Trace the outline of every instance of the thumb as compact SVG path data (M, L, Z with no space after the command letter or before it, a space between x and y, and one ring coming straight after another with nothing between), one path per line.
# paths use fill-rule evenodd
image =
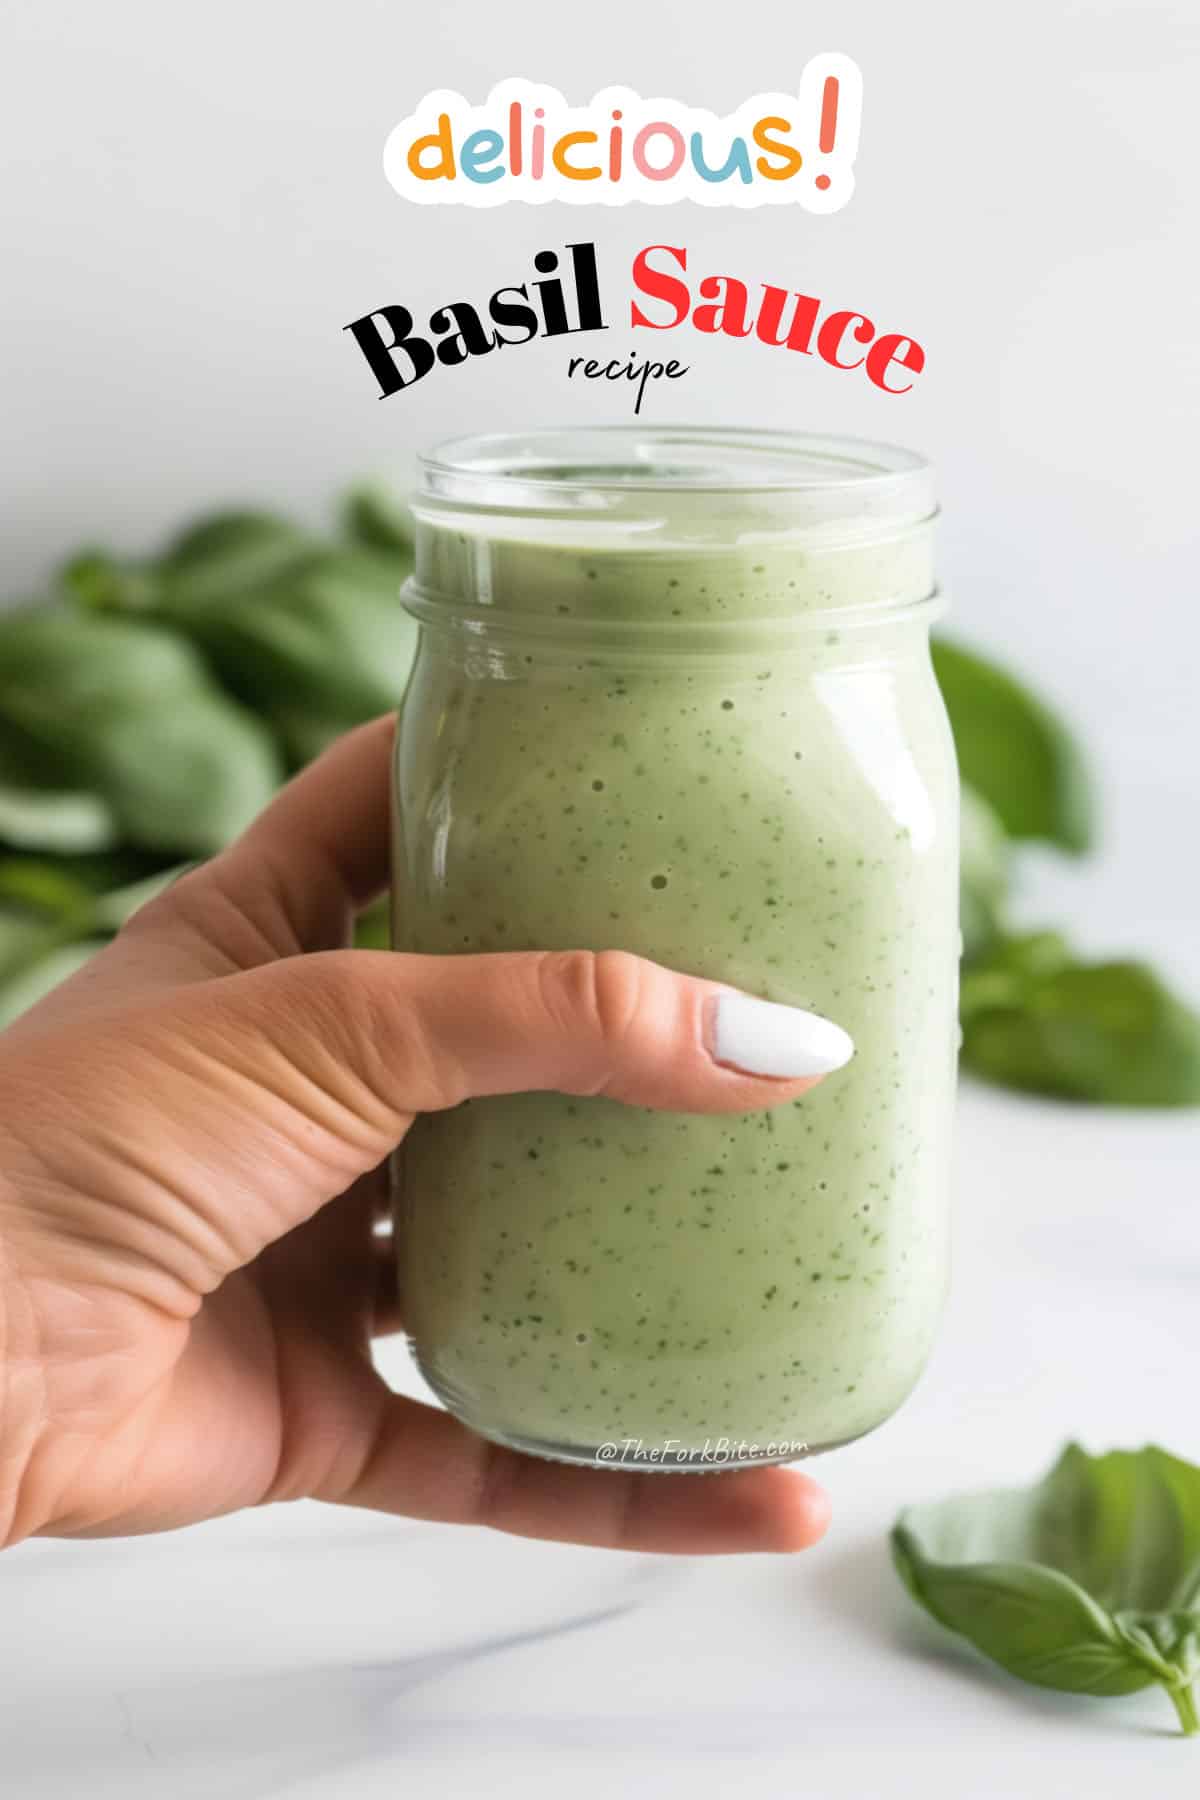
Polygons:
M357 1136L367 1127L373 1160L393 1146L416 1113L450 1108L472 1097L548 1089L613 1099L652 1108L707 1113L763 1108L794 1098L851 1058L854 1044L840 1027L812 1012L769 1002L616 950L448 956L352 951L295 957L208 987L236 1017L243 1061L281 1052L314 1090L334 1098L353 1115Z
M30 1106L39 1092L52 1095L60 1140L65 1109L76 1117L78 1141L89 1144L88 1193L97 1193L96 1146L137 1145L138 1208L127 1219L151 1229L177 1223L181 1199L202 1229L184 1231L191 1249L202 1249L215 1281L251 1258L383 1160L419 1112L450 1108L470 1097L542 1089L607 1097L648 1107L700 1113L751 1110L792 1100L853 1055L852 1041L838 1026L810 1012L769 1003L624 953L582 951L435 957L386 952L335 951L296 956L182 989L70 1038L47 1034L25 1045L20 1063ZM162 1216L145 1221L147 1176L162 1191ZM202 1290L214 1284L197 1269Z

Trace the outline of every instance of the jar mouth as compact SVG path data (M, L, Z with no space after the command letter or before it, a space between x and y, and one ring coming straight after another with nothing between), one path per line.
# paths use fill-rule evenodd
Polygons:
M539 521L552 538L598 527L605 539L627 532L645 547L722 538L737 541L837 532L861 540L930 519L936 512L932 469L925 457L900 447L842 436L684 425L655 427L588 427L468 436L438 444L420 458L421 484L413 506L418 519L446 528L488 530L508 520Z

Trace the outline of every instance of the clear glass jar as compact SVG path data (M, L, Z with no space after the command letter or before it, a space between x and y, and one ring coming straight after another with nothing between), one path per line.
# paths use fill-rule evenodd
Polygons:
M929 660L934 504L930 469L910 453L857 442L755 432L612 429L462 440L425 459L415 575L404 596L422 631L396 741L395 945L419 953L616 947L832 1018L854 1036L855 1060L796 1103L748 1116L688 1117L545 1093L486 1099L417 1120L397 1159L397 1233L407 1326L424 1376L454 1413L486 1436L536 1454L589 1463L623 1445L619 1463L676 1470L785 1459L856 1439L896 1410L922 1371L941 1310L947 1263L947 1161L957 1036L957 794L952 742Z

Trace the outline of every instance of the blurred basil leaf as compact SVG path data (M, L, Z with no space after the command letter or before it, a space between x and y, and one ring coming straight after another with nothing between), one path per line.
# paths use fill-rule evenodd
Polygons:
M158 854L124 848L110 852L91 854L0 854L0 905L15 905L59 915L63 912L163 872L171 873L178 865Z
M1000 934L1003 909L1009 889L1011 856L1009 841L995 812L968 784L962 784L960 823L960 916L964 957L968 962L982 953Z
M406 682L416 641L416 625L400 605L399 589L410 568L408 549L390 541L376 516L371 547L332 545L271 514L229 513L205 520L176 540L158 564L152 579L109 588L109 604L131 605L194 643L231 693L264 717L281 739L294 766L308 761L344 730L397 704ZM81 595L78 563L69 565L65 577Z
M178 576L165 582L158 616L191 639L204 652L231 691L270 718L296 763L307 760L342 730L397 705L407 682L417 628L398 600L404 569L395 559L369 550L317 549L256 591L222 590Z
M0 987L4 986L28 967L61 943L62 935L56 923L29 912L0 909Z
M1073 853L1087 851L1094 839L1094 803L1090 777L1080 750L1068 729L1042 701L1000 667L941 638L933 644L933 663L951 722L962 777L991 808L1010 838L1041 839Z
M983 1654L1019 1678L1041 1686L1097 1696L1126 1694L1159 1682L1168 1691L1186 1735L1200 1731L1193 1685L1200 1672L1200 1469L1155 1447L1094 1457L1069 1444L1044 1480L1030 1488L968 1495L903 1511L890 1537L896 1567L908 1591L939 1623L969 1639Z
M355 948L378 949L391 948L390 911L386 895L359 915L355 922L353 940Z
M345 496L342 505L342 522L344 531L350 540L363 546L400 553L408 557L412 556L413 530L411 515L394 490L378 482L362 482L351 488Z
M202 595L252 591L284 574L315 547L319 540L283 517L262 512L238 511L214 515L179 533L159 559L124 559L101 549L88 549L71 558L60 571L60 585L78 604L94 610L152 614L161 606L164 583L180 579Z
M0 859L0 1029L10 1023L86 963L137 910L172 881L181 870L179 865L144 876L107 891L97 891L66 862L16 857Z
M59 758L9 724L0 710L0 841L22 850L56 853L85 853L114 847L119 839L119 826L111 808L101 796L84 788L74 790L65 782Z
M59 570L59 584L81 606L99 611L137 612L148 610L153 604L157 591L157 574L153 564L120 559L100 548L79 551Z
M18 738L57 766L61 790L95 793L110 809L123 835L135 845L167 851L204 854L220 848L263 807L283 775L272 741L261 725L220 691L193 650L163 629L131 620L36 607L0 617L0 715L6 739Z
M19 849L56 852L89 851L111 848L118 842L117 822L110 806L99 794L0 785L0 841Z
M318 756L357 720L348 721L309 712L302 707L280 704L270 708L270 722L286 748L290 762L296 768L303 767Z
M963 974L961 987L965 992L961 1008L964 1015L1015 1003L1033 981L1069 966L1074 959L1069 943L1063 934L1052 929L1015 935L997 935L988 943L986 955L979 956Z
M1176 998L1152 970L1137 961L1078 962L1057 933L1038 933L1001 941L963 973L960 1001L963 1035L961 1058L964 1068L998 1084L1059 1097L1117 1105L1167 1106L1200 1104L1200 1015Z
M34 913L45 918L60 920L79 916L90 910L95 897L93 890L72 871L69 861L25 856L11 856L0 859L0 908Z
M96 895L91 905L89 923L91 930L101 929L116 933L143 906L166 888L192 864L177 864L167 869L131 882L121 887Z
M158 567L162 582L185 581L194 595L220 595L261 589L292 570L321 540L284 516L252 511L238 511L211 515L185 530L171 542Z

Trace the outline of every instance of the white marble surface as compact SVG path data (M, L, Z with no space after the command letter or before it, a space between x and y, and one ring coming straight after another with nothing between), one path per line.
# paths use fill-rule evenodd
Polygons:
M836 1520L825 1543L801 1557L711 1561L624 1557L298 1505L152 1539L23 1546L0 1559L0 1788L18 1800L367 1798L590 1795L723 1796L752 1786L830 1800L935 1791L983 1800L1123 1792L1136 1780L1158 1794L1200 1793L1200 1745L1173 1734L1170 1704L1156 1692L1106 1703L1036 1692L999 1675L915 1612L886 1560L885 1533L902 1503L957 1487L1022 1480L1039 1473L1069 1434L1095 1449L1153 1439L1200 1460L1196 1373L1200 1312L1200 1125L1193 1115L1120 1116L1017 1102L975 1090L965 1093L959 1126L957 1275L945 1329L927 1379L902 1414L877 1435L812 1466L832 1492Z

